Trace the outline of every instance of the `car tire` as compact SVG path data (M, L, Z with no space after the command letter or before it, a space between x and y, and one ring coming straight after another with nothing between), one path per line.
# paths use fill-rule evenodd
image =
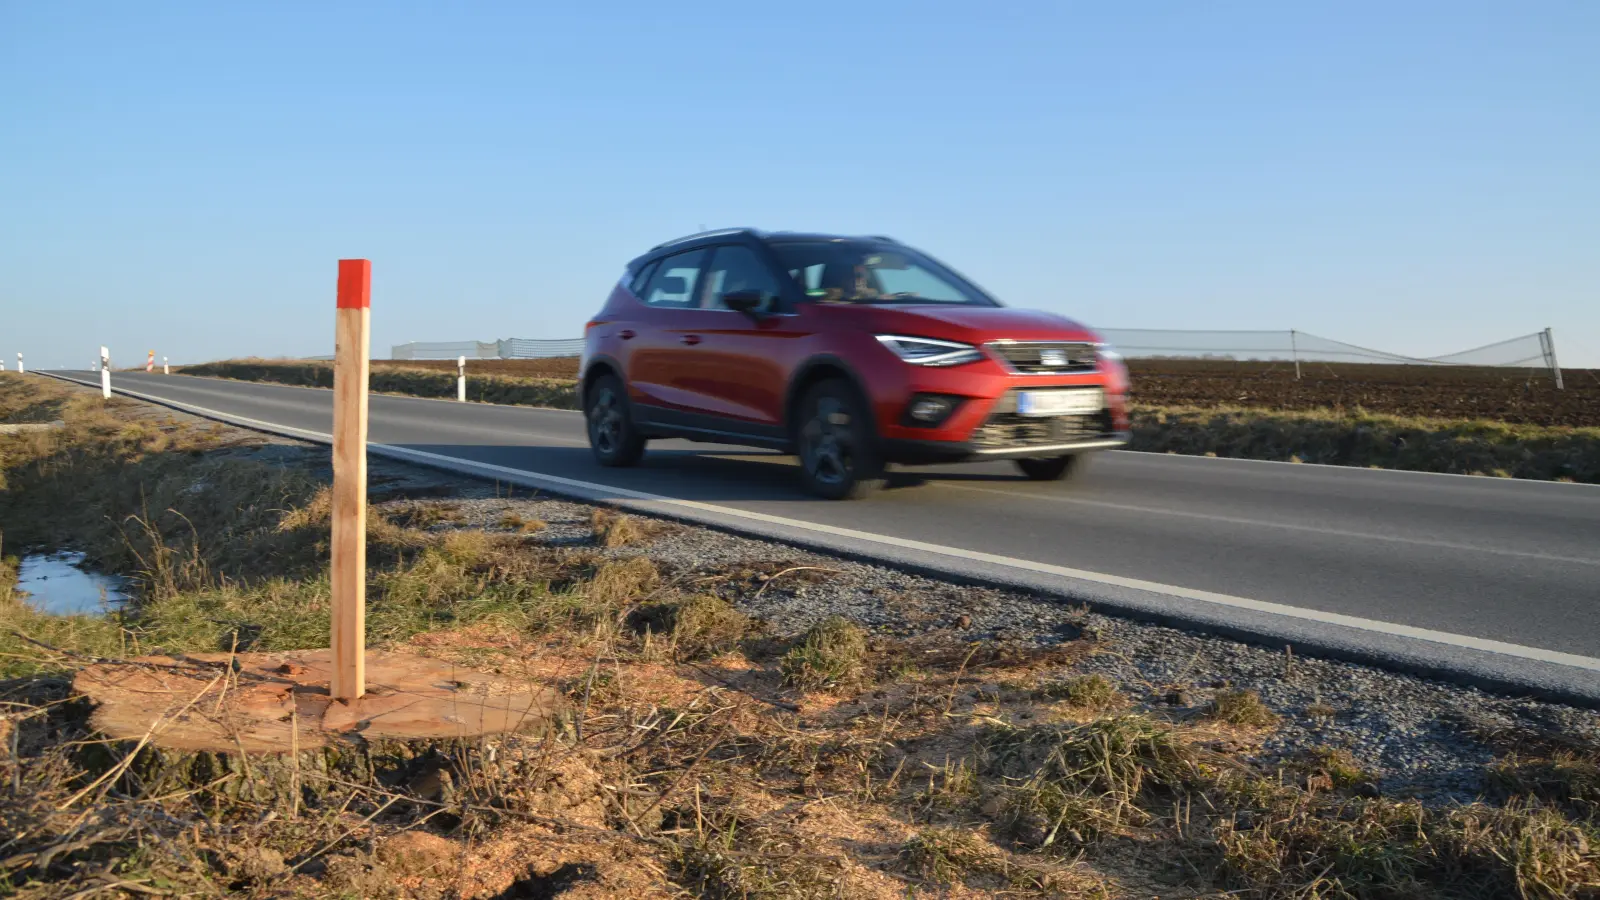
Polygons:
M643 455L646 442L634 423L626 389L622 381L614 375L607 374L600 377L588 388L585 400L585 417L590 445L595 458L601 465L611 467L627 467L636 464Z
M1087 465L1087 456L1083 454L1072 454L1062 456L1043 458L1025 458L1014 460L1018 468L1028 479L1035 481L1071 481L1080 477Z
M848 382L833 379L821 382L809 389L800 403L795 428L795 442L803 482L809 491L828 500L860 499L883 487L885 464L867 406Z

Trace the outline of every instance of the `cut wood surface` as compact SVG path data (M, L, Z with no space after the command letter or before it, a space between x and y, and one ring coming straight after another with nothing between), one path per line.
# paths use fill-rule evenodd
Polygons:
M355 740L441 738L512 732L545 720L559 700L549 687L515 682L420 655L372 651L367 654L368 694L351 703L332 700L328 688L332 665L329 649L233 655L218 653L144 657L123 662L102 662L83 669L75 678L74 687L95 701L94 728L112 738L147 741L164 748L197 751L289 752Z

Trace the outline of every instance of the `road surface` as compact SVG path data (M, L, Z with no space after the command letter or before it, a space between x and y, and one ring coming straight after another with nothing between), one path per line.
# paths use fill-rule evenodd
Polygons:
M476 464L571 480L580 496L666 502L667 512L877 558L1088 598L1183 624L1273 636L1364 658L1389 654L1427 671L1479 670L1487 681L1600 697L1600 486L1118 452L1099 454L1085 481L1066 486L1023 481L1006 462L900 471L884 492L860 503L813 500L798 487L790 458L762 451L679 441L653 442L640 467L601 469L590 457L579 413L374 395L370 402L370 442ZM326 436L331 427L331 391L178 376L115 373L117 389L278 430ZM54 373L97 384L97 373Z

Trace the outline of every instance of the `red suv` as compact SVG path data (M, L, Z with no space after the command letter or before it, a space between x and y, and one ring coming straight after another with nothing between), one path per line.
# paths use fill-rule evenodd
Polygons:
M830 499L862 496L882 484L885 466L1010 458L1032 480L1061 480L1081 470L1085 452L1121 446L1128 440L1127 373L1118 356L1089 329L1056 314L1008 308L933 258L885 237L853 237L728 229L667 241L631 262L601 311L587 323L580 398L594 455L603 466L629 466L639 461L649 439L666 437L773 448L797 454L807 488Z

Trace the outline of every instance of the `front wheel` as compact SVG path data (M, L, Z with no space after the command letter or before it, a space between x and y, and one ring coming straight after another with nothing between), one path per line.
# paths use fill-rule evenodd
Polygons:
M1087 464L1087 456L1080 454L1043 458L1024 458L1015 460L1016 465L1027 478L1034 481L1070 481L1081 476Z
M634 465L642 457L646 441L638 432L633 422L625 388L621 380L613 375L603 375L589 389L585 412L589 441L596 460L602 465L610 467L625 467Z
M840 380L829 380L818 384L808 391L801 403L796 437L802 480L810 492L827 499L860 499L884 485L885 464L878 447L868 410L848 383Z

